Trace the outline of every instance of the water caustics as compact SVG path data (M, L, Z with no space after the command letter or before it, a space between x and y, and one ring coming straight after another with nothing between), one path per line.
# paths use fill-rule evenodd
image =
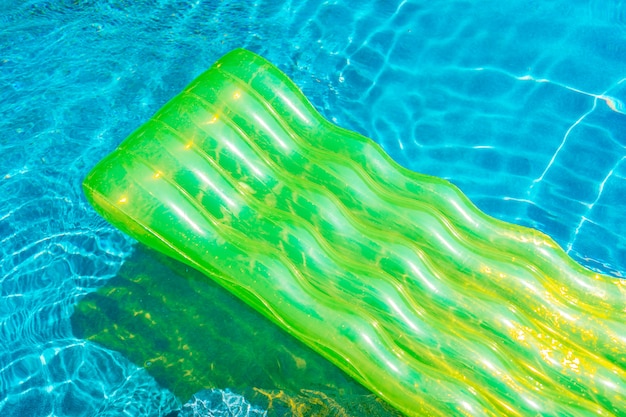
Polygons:
M322 118L295 85L269 61L241 48L226 55L153 116L92 170L83 183L88 199L107 220L140 241L203 272L407 415L525 416L530 415L613 416L626 408L626 281L593 273L574 262L553 240L538 231L498 221L479 211L457 188L445 180L408 171L395 163L373 141L338 127Z

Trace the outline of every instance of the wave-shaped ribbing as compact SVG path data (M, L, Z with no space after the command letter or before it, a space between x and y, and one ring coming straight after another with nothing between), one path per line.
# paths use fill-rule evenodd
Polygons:
M446 181L404 170L367 138L334 126L320 116L291 81L263 58L244 50L235 50L222 58L134 133L91 172L83 184L89 200L108 220L144 243L201 270L327 358L407 415L486 415L617 415L626 408L626 322L624 281L596 274L574 263L551 239L537 231L497 221L480 212L459 190Z

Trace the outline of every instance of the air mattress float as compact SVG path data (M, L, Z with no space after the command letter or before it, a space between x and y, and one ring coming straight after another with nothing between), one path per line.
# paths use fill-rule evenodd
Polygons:
M575 263L553 240L538 231L495 220L478 210L458 189L445 180L412 172L397 165L373 141L338 127L323 119L288 77L259 55L239 48L222 57L109 154L88 174L83 184L87 199L104 218L141 242L203 272L299 340L305 343L404 414L414 416L562 416L618 416L626 410L626 281L594 273Z

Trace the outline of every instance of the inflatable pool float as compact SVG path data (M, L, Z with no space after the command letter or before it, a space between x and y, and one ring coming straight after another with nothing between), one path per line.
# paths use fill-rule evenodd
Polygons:
M477 209L456 187L441 179L412 172L397 165L371 140L336 126L321 117L287 76L260 56L240 48L222 57L132 134L90 172L83 183L87 199L104 218L139 241L201 271L320 354L406 415L431 416L620 415L626 407L626 281L597 274L578 265L551 239L538 231L494 220Z

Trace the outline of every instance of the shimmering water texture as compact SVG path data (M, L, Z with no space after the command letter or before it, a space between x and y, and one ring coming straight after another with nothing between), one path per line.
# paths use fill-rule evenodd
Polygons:
M626 409L626 342L625 281L593 273L574 262L551 239L538 231L498 221L482 213L455 187L444 180L411 172L395 164L376 144L358 134L338 128L321 117L289 79L266 60L243 49L225 55L96 166L83 183L89 201L110 222L142 242L199 269L407 415L433 416L616 415Z

